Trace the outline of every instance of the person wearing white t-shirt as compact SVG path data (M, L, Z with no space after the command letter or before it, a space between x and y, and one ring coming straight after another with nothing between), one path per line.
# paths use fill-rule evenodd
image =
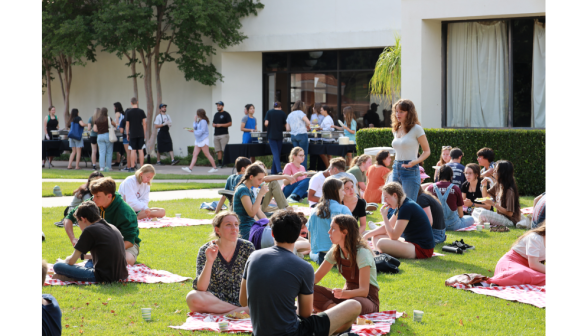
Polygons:
M165 216L165 209L161 208L148 208L151 181L155 175L155 170L153 166L149 164L145 164L132 175L126 178L119 186L118 192L126 203L130 205L132 209L136 212L138 220L146 218L161 218Z
M312 177L309 183L308 197L309 205L312 207L319 202L322 195L322 185L324 184L325 180L330 174L330 168L328 168L324 171L319 172Z
M498 262L496 266L494 276L486 281L488 282L502 286L525 285L545 286L546 274L546 267L544 263L546 259L546 223L544 220L543 224L536 228L527 232L514 243L510 251L505 254Z

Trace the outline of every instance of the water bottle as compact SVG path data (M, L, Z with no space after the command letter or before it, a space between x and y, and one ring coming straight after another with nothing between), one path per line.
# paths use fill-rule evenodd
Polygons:
M55 186L53 189L53 192L55 196L61 197L62 195L62 194L61 190L59 186Z

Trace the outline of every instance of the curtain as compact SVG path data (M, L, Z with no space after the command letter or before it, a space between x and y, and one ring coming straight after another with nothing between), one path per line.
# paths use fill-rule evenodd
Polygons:
M474 22L452 23L448 25L447 50L447 127L506 127L508 118L508 49L507 26L504 21L494 21L490 22Z
M545 24L535 20L533 39L533 51L532 74L532 127L541 128L545 128L545 113L546 109L545 100L545 71L546 65L545 50Z

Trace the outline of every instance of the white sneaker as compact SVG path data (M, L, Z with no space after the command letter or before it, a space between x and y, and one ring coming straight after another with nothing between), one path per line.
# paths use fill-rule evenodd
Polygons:
M191 173L192 171L187 167L182 167L182 170L187 171L185 172Z
M218 168L212 168L212 169L207 172L211 173L218 172Z
M368 228L369 226L370 230L374 230L378 228L378 227L373 221L369 221L368 224Z

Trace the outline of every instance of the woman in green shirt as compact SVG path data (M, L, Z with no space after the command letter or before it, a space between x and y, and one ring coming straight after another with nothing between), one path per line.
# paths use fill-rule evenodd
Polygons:
M354 158L351 164L351 168L346 172L355 176L358 183L358 186L360 190L361 198L363 198L363 194L366 188L366 177L365 173L372 164L372 159L370 155L364 154Z

